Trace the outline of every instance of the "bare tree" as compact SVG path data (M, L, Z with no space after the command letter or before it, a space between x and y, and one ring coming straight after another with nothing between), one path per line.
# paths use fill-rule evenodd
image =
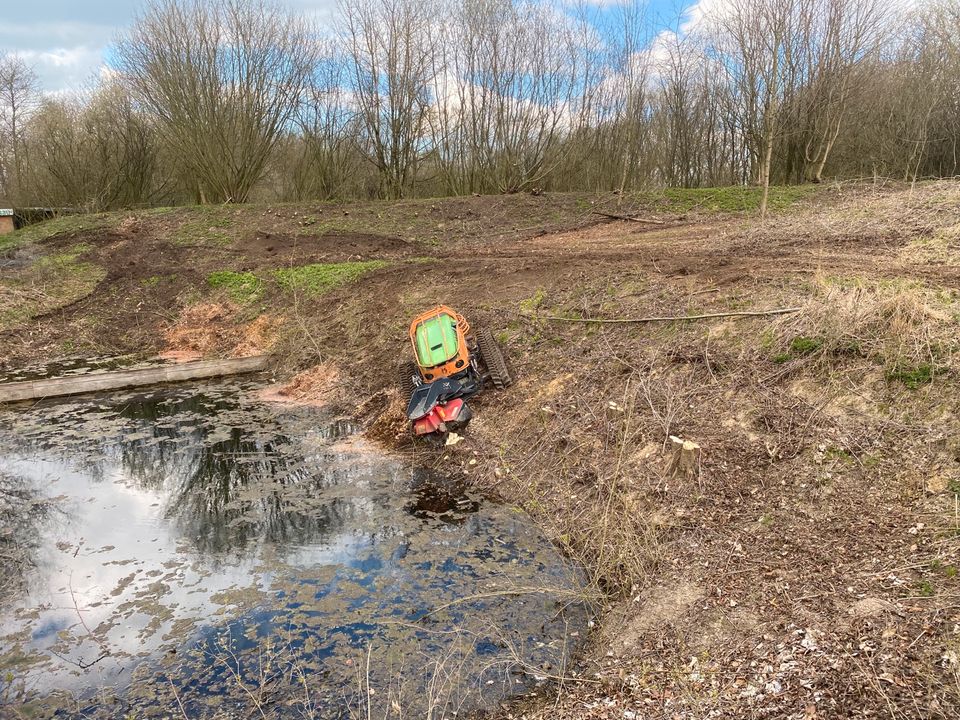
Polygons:
M303 153L297 166L299 185L297 191L298 199L309 196L327 199L341 196L346 188L352 185L358 170L358 153L354 139L361 134L361 122L355 108L351 106L346 88L349 81L349 70L334 44L324 43L320 60L306 92L297 116L303 143Z
M753 183L762 187L761 212L766 214L772 182L819 182L827 173L845 176L895 174L908 179L957 173L960 152L960 2L930 0L900 14L901 0L725 0L666 31L651 20L643 2L599 4L588 0L341 0L334 36L319 42L303 19L262 0L155 0L118 45L122 87L109 83L87 96L51 99L31 115L37 96L30 69L6 56L1 65L0 181L51 202L101 208L156 202L329 198L506 192L529 190L625 190L649 185L688 186Z
M0 119L3 123L2 128L2 135L9 143L12 155L10 168L4 167L1 178L9 194L15 196L20 193L23 167L22 138L25 125L31 114L39 104L40 94L39 81L34 68L17 55L4 53L0 58Z
M93 211L148 204L157 198L163 186L158 181L158 154L152 124L133 104L124 87L107 82L86 95L47 98L32 116L24 131L23 143L29 158L22 176L23 192L37 202L56 207L68 206Z
M792 76L799 46L797 5L804 0L730 0L710 16L710 29L714 34L709 52L726 73L735 96L740 125L751 149L755 182L762 187L761 216L767 213L771 172L775 144L781 132L783 119L782 108L788 81Z
M136 96L154 114L165 137L191 175L199 202L244 202L261 175L273 149L292 118L315 64L316 47L306 20L264 0L153 0L117 46L118 67Z
M419 0L345 0L342 5L341 33L344 47L352 62L354 95L365 130L366 149L380 174L383 193L388 197L398 198L404 195L414 178L417 166L425 150L425 130L433 80L433 53L428 26L432 19L431 4Z

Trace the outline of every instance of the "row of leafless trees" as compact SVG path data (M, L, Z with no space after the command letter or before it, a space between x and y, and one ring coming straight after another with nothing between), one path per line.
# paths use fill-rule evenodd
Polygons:
M116 45L112 67L90 89L67 96L43 95L31 68L12 54L0 59L0 191L19 203L104 208L163 203L424 195L523 191L535 187L558 190L624 190L653 185L688 186L817 182L827 177L893 176L907 178L956 175L960 134L960 0L729 0L701 3L671 30L660 29L638 1L612 5L564 0L342 0L332 27L317 28L297 14L263 0L154 0Z

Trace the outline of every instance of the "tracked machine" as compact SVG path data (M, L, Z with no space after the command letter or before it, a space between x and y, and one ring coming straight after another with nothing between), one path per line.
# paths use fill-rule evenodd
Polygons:
M503 389L511 385L513 378L500 347L493 335L485 327L473 330L465 318L450 307L441 305L414 318L410 326L409 335L416 360L402 363L400 369L400 382L403 396L409 399L406 413L416 436L444 436L449 432L462 430L473 416L466 400L488 387Z

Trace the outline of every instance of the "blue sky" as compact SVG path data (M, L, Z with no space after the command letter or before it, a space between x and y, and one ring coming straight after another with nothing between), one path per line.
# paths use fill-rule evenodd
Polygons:
M131 23L142 3L135 0L10 0L0 14L0 52L10 51L23 55L37 70L44 88L48 92L79 90L96 78L103 64L105 52L115 36ZM337 0L281 0L284 4L315 16L319 22L329 21ZM695 0L622 0L626 2L644 2L652 15L665 18L678 16L680 8L691 6ZM599 4L609 4L620 0L594 0Z

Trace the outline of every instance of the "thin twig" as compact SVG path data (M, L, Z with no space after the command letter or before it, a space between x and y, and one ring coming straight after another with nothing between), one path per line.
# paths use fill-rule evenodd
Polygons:
M617 214L608 213L594 209L593 214L599 215L611 219L642 223L660 225L665 225L664 221Z
M173 682L168 677L168 681L175 698L181 714L184 720L189 720L189 717L186 712L184 706L182 702L179 694Z
M527 316L535 319L556 322L585 323L598 324L634 324L660 322L676 322L731 317L751 317L790 314L800 312L803 308L782 308L763 311L747 311L716 313L697 315L630 318L621 319L617 318L611 319L573 318L554 316Z

